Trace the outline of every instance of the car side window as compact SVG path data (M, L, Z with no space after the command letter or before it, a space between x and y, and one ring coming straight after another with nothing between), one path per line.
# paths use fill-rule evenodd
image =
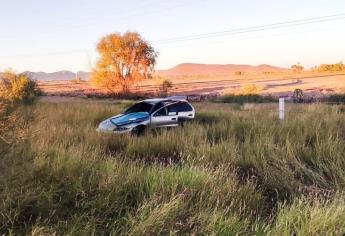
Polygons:
M158 110L164 106L162 103L159 103L155 105L152 112L154 112Z
M165 107L157 111L154 115L156 117L163 116L167 116L167 110Z
M188 112L193 110L193 109L189 104L185 102L181 102L180 104L179 102L179 112Z
M169 106L168 107L168 113L172 113L179 112L179 108L178 103L174 104L173 104Z
M167 112L171 113L169 112L187 112L192 111L192 108L188 103L184 102L179 102L175 104L174 104L170 106L169 106L168 110L170 110Z

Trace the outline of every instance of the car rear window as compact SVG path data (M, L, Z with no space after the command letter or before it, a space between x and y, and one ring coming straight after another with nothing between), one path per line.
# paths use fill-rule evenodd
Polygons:
M169 112L188 112L193 110L191 106L187 103L185 102L181 102L174 104L168 107L169 108Z

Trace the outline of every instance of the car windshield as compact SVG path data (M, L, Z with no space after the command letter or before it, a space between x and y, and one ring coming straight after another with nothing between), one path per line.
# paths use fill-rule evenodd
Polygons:
M141 112L148 112L148 114L151 110L153 106L152 104L144 102L139 102L141 103L138 103L134 105L133 106L126 110L124 114L127 114Z

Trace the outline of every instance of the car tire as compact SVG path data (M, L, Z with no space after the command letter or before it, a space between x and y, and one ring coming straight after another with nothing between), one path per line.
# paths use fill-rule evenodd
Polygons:
M140 136L144 134L146 127L142 125L136 127L132 130L131 134L136 136Z
M184 119L178 119L178 125L182 127L185 125L183 124L187 121Z

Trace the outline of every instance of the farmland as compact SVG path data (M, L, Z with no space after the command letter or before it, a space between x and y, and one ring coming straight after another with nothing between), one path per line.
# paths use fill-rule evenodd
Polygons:
M264 104L245 109L236 104L196 103L197 117L194 122L175 129L149 130L142 136L100 134L94 131L100 121L122 111L133 102L127 101L101 101L77 99L54 103L42 101L30 106L19 106L10 113L2 113L1 121L6 122L7 127L0 135L1 158L0 189L0 234L59 235L182 235L186 234L205 235L265 234L270 235L341 235L345 233L345 198L344 194L345 180L345 106L332 106L319 104L305 105L288 105L286 119L283 123L277 119L277 104Z
M271 73L273 74L254 73L242 75L219 75L199 76L161 77L168 79L174 84L170 92L172 94L194 95L211 94L221 94L225 91L232 92L238 91L240 88L249 84L254 84L262 88L261 93L267 95L281 96L292 95L295 89L302 89L306 95L322 97L337 92L343 92L345 85L345 75L342 73L318 73L306 72L301 74L287 73L289 72L281 73ZM96 93L108 92L95 87L88 81L82 81L78 83L74 81L66 81L39 81L40 88L48 95L60 95L75 96L92 95ZM160 85L161 81L154 79L140 82L131 88L131 92L137 92L149 94L154 94Z

